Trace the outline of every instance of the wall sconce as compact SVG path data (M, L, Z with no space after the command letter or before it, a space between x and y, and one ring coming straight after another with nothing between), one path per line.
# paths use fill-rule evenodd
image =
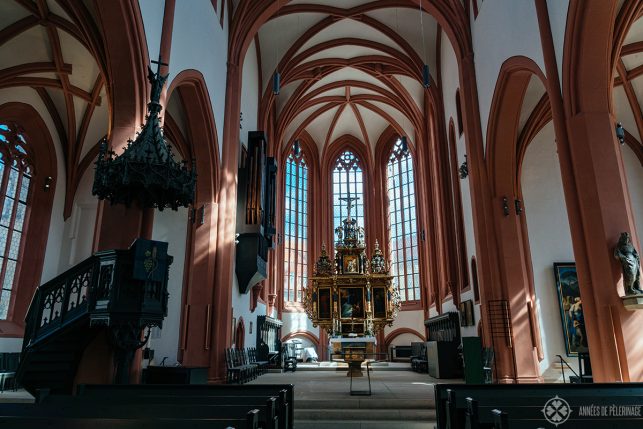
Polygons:
M522 203L520 199L516 199L514 203L515 203L515 206L516 214L519 215L523 212Z
M618 138L620 144L623 145L625 144L625 131L621 123L619 121L616 125L616 132L617 140Z
M45 192L48 192L50 189L53 182L53 177L49 176L48 175L45 179L43 188Z
M459 168L459 175L460 179L464 179L468 177L469 172L468 171L468 165L467 156L465 153L464 158L465 156L465 161L463 162Z
M203 225L205 222L205 205L204 205L199 208L199 225Z
M507 197L503 197L502 201L503 203L502 209L503 209L504 216L508 216L509 214L508 198Z

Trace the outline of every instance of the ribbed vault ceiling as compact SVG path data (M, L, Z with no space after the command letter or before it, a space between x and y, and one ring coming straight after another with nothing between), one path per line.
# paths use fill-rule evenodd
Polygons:
M98 141L106 134L109 114L104 75L96 58L104 58L92 1L50 0L1 0L0 5L0 90L4 100L28 102L38 108L44 106L40 114L44 117L49 116L53 124L64 155L68 189L74 188L82 173L95 159Z
M262 105L268 112L274 102L277 133L283 145L288 144L306 132L314 139L320 151L343 135L350 135L373 148L385 129L390 126L413 139L415 126L420 125L424 110L424 89L422 85L422 67L426 62L435 73L438 24L432 16L409 5L391 8L392 2L383 2L334 0L313 2L284 0L282 10L260 28L258 35L262 73ZM279 96L272 95L272 80L276 69L280 72L282 85ZM426 41L422 44L422 31Z

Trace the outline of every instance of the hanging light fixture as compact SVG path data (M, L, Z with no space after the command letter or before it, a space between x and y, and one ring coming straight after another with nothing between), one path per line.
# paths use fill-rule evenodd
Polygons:
M146 122L134 141L128 140L124 152L118 156L108 148L106 138L101 144L97 161L92 194L101 199L107 199L113 204L124 204L129 207L134 201L142 208L157 208L161 210L167 207L177 210L179 206L188 207L194 200L196 180L195 161L192 162L192 168L188 170L186 161L180 162L175 161L170 146L165 140L160 124L160 112L162 108L159 101L163 87L168 75L162 76L159 68L165 64L160 61L151 61L158 65L156 74L148 66L148 78L152 87Z
M277 62L276 63L276 68L275 72L273 76L273 94L275 95L279 95L280 91L280 86L281 76L279 70L279 59L278 54L279 42L278 44L279 39L277 36L277 48L276 46L274 55ZM278 12L280 8L280 1L278 0L277 2Z
M421 0L419 8L420 18L421 33L422 43L422 47L424 59L425 62L423 66L423 86L427 89L430 85L430 76L429 67L426 61L427 56L426 53L426 44L424 34L423 19L423 15L422 0Z

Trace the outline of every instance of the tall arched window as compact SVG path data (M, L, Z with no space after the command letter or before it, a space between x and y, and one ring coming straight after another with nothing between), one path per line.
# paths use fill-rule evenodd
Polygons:
M352 204L351 216L356 219L359 225L365 227L364 217L363 174L360 161L352 151L346 150L336 160L332 175L333 203L333 231L342 225L341 221L347 216L347 201L344 199L348 197L359 198Z
M392 150L387 166L387 176L389 204L389 244L391 263L391 270L400 292L402 301L413 301L420 300L420 289L416 209L413 164L411 154L403 150L401 140L398 139Z
M0 249L0 276L1 282L0 305L0 320L7 319L12 292L16 283L23 243L23 229L27 212L27 200L29 193L32 173L27 150L27 142L21 129L13 124L0 124Z
M285 199L284 232L285 243L284 248L284 302L302 301L302 288L306 285L307 277L308 242L308 168L302 153L293 148L286 161L285 170Z

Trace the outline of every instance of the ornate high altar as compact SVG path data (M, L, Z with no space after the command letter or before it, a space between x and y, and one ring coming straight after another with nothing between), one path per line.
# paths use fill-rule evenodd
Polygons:
M370 261L365 254L364 230L351 215L352 202L358 199L350 196L344 199L347 203L347 216L336 230L335 259L331 261L323 244L320 258L315 265L314 276L310 277L308 285L305 291L304 302L305 309L314 326L319 326L327 331L331 337L366 337L373 336L386 325L391 326L400 308L399 295L392 281L393 277L389 275L389 265L385 260L376 240Z

